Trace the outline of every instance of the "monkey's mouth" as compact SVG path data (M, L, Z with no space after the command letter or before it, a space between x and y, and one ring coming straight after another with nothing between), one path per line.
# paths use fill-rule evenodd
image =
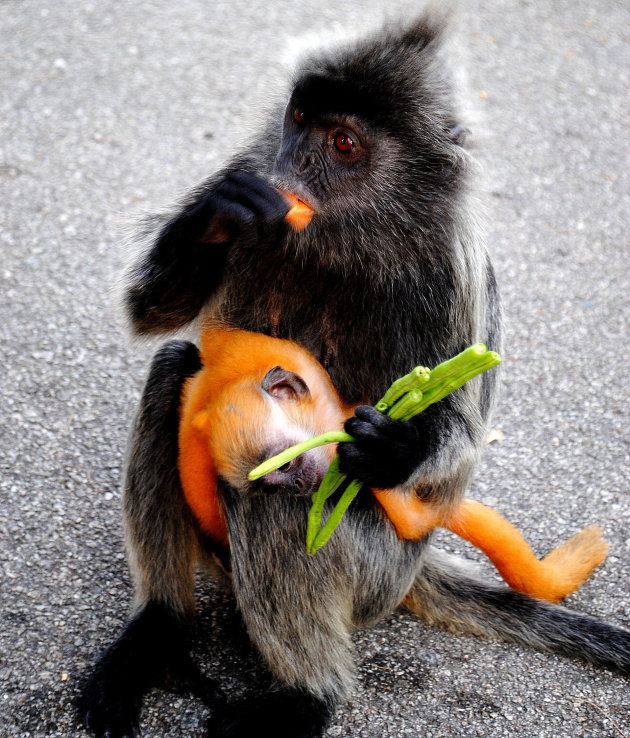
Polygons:
M253 483L253 489L260 494L279 494L295 496L306 496L312 494L320 484L326 469L319 463L317 458L312 458L309 454L305 453L266 475ZM268 458L275 454L269 454Z

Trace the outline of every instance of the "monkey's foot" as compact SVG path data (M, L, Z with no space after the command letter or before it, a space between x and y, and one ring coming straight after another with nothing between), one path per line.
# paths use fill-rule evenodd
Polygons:
M101 660L90 678L83 688L79 703L79 716L84 726L99 738L132 738L138 734L138 721L142 698L144 693L144 685L131 685L127 679L118 679L119 673L117 668L111 669Z
M211 707L225 702L216 683L202 674L190 656L188 649L188 639L182 624L161 604L150 601L128 624L120 636L100 657L92 674L84 685L79 702L79 714L83 724L99 738L132 738L138 734L138 721L143 696L154 686L163 686L191 692Z
M329 703L301 690L285 688L268 692L258 697L227 704L214 711L208 725L208 738L247 738L267 732L275 738L320 738L332 714L332 709Z
M138 722L143 696L153 684L162 681L167 688L177 692L190 692L210 708L226 703L215 681L203 675L188 654L181 654L178 663L171 663L167 674L160 680L142 665L135 664L131 666L116 654L112 657L113 647L98 663L94 672L84 687L80 698L79 709L80 718L84 725L99 738L132 738L139 735Z

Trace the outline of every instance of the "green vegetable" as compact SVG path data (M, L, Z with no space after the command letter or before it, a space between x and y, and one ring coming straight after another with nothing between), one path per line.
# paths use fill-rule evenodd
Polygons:
M345 476L339 470L338 456L334 458L329 467L328 471L316 493L312 497L312 504L307 521L307 541L311 540L315 540L320 528L321 519L325 502L338 488L345 481Z
M320 527L324 503L329 494L320 503L316 497L320 495L321 486L313 496L313 503L307 521L307 554L312 555L327 543L349 506L363 486L361 482L353 480L348 485L344 491L322 527ZM334 491L346 480L346 476L337 469L333 473L329 473L333 463L328 471ZM325 477L321 484L324 484Z
M411 390L397 401L386 414L393 419L404 420L414 416L418 413L417 407L420 405L425 394L418 390Z
M425 386L429 381L430 377L430 371L427 367L417 366L408 374L394 381L384 396L374 407L381 412L387 412L391 406L395 404L402 396L411 391L418 389L424 390Z
M393 383L380 401L375 405L376 409L395 419L406 421L423 411L429 406L439 401L471 379L501 362L500 354L488 350L484 344L478 343L432 369L419 366ZM307 522L307 552L310 556L327 543L348 507L363 485L356 480L350 481L322 527L321 522L326 501L346 482L347 478L339 469L338 458L334 458L319 488L312 496L312 503ZM306 451L327 443L355 441L353 437L342 431L331 431L315 437L289 448L264 462L249 473L248 478L253 481L282 466Z

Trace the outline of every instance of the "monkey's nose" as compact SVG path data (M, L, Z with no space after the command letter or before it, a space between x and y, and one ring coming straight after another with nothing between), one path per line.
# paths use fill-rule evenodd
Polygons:
M312 153L302 153L294 159L294 168L295 172L299 175L304 175L313 165L314 161L314 157Z

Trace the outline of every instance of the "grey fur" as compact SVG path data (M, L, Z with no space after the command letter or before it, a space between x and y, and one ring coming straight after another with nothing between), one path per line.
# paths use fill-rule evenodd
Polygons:
M535 599L511 590L507 587L486 582L479 578L467 562L430 547L424 564L405 602L406 606L431 624L438 625L456 633L473 633L483 637L503 640L543 650L580 658L593 664L618 671L630 677L630 631L614 627L588 616L572 612L564 607Z
M344 518L334 538L315 557L307 556L305 549L306 519L310 501L301 498L272 495L244 496L223 483L222 488L230 534L234 592L250 637L265 659L276 679L287 685L305 687L319 697L324 697L334 703L349 696L355 678L349 634L356 628L372 625L394 609L412 584L425 541L401 542L374 507L363 508Z

